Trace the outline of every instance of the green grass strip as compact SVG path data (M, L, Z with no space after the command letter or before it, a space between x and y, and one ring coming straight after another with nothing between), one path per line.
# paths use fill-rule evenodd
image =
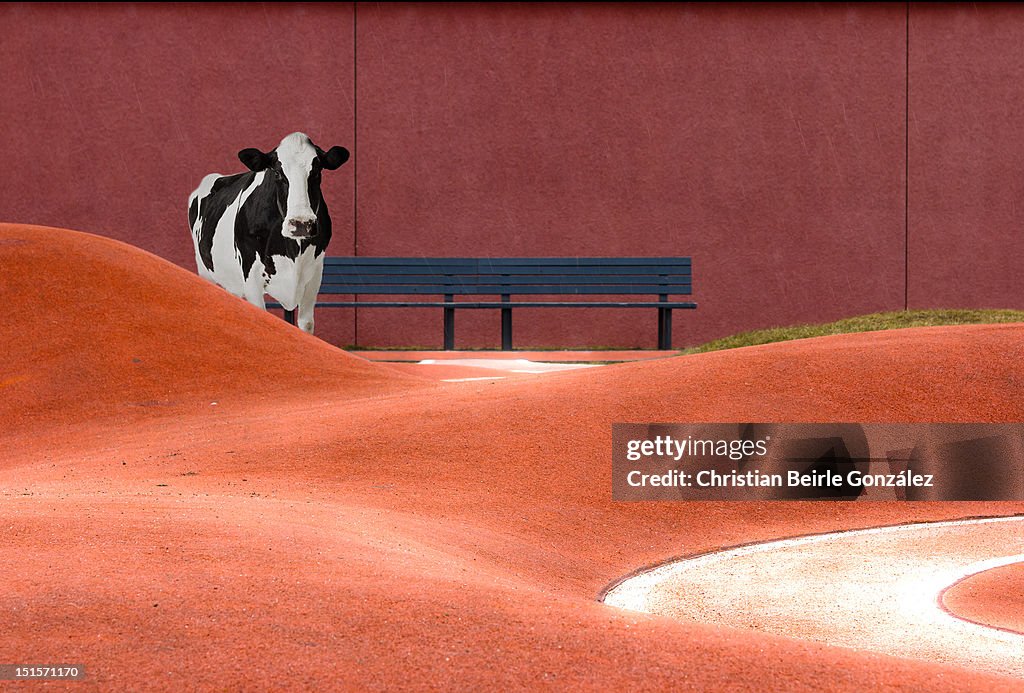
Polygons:
M848 318L825 324L791 326L750 331L715 340L698 346L683 350L681 354L692 354L822 336L872 331L932 326L1008 323L1024 322L1024 311L1004 309L992 310L963 309L959 310L924 310L885 312Z

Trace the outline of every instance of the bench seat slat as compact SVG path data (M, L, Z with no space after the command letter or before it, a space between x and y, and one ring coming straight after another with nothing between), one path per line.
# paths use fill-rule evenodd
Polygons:
M534 265L512 266L469 266L446 264L389 265L383 264L373 264L369 265L332 262L335 258L328 257L325 262L323 274L360 274L365 275L382 274L390 276L407 274L414 275L445 274L460 275L509 275L562 276L583 275L602 276L627 275L650 276L659 274L680 275L689 276L691 272L691 265L642 265L590 266L540 266Z
M483 267L487 266L502 267L519 265L532 267L553 266L598 267L610 266L615 267L632 265L643 266L661 265L668 266L674 265L689 266L692 262L690 257L641 257L633 258L615 257L599 258L577 257L513 258L463 258L441 257L411 257L327 256L324 260L329 263L344 266L365 266L378 265L401 266L433 266L439 264L468 267Z
M348 267L373 266L420 267L431 267L441 265L459 267L466 269L475 269L478 265L478 258L425 257L409 257L327 256L324 263Z
M382 307L419 307L423 308L474 309L536 308L545 307L568 308L575 307L640 308L696 309L697 304L692 302L529 302L478 302L474 301L452 302L412 301L348 301L336 302L317 302L317 307L361 307L365 308ZM266 308L282 308L281 304L274 302L267 302Z
M468 275L472 276L478 273L476 267L469 267L445 265L427 266L391 266L383 265L361 266L349 266L325 262L324 269L324 275L359 275L372 276L376 275L391 276L414 275L423 276L454 275L461 276Z
M512 286L545 285L613 285L652 284L687 285L691 283L690 275L645 276L631 275L626 276L620 275L603 277L590 275L568 276L513 276L505 277L493 275L471 275L440 278L436 275L403 275L390 277L383 275L350 274L346 275L324 275L323 283L338 285L390 284L399 285L407 284L414 285L430 284L435 285L507 285Z
M461 296L476 294L487 296L499 296L503 294L515 294L541 296L588 296L608 294L624 294L628 295L643 294L677 294L690 295L691 289L689 284L669 285L588 286L567 286L551 285L520 287L496 285L404 285L377 284L360 286L325 284L321 286L321 294L359 294L409 296L425 294L457 294Z
M494 268L501 268L513 266L542 267L549 266L556 267L560 266L575 267L608 267L639 266L643 267L656 266L690 266L691 258L653 257L635 257L631 258L615 257L599 258L568 257L564 258L478 258L479 265L483 267L490 266Z

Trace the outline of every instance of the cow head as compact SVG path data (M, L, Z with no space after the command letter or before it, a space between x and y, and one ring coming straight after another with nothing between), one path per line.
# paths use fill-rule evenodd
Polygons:
M283 216L281 232L287 239L303 240L317 236L317 213L323 201L320 185L322 170L335 170L349 159L349 151L343 147L335 146L326 152L317 147L304 133L294 133L285 137L274 151L266 153L254 148L242 149L237 156L253 172L265 171L265 179L273 188L279 210Z

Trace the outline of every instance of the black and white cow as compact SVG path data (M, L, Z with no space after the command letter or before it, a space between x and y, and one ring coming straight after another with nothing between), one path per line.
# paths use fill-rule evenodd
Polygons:
M324 152L303 133L294 133L285 137L274 151L267 153L251 148L240 151L237 156L249 168L249 172L232 175L211 174L206 176L189 198L189 219L195 248L197 268L200 275L261 308L265 307L264 294L269 294L287 310L298 308L298 326L311 334L314 327L313 311L322 278L325 251L331 238L331 220L321 192L321 171L338 169L350 158L348 150L337 145Z

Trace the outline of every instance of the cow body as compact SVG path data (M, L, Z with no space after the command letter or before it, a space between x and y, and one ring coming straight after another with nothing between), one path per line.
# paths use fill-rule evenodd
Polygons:
M348 151L338 146L324 153L303 133L295 133L284 138L278 148L266 154L254 149L243 150L238 156L251 170L233 175L209 174L189 198L189 218L199 275L261 308L265 307L264 295L269 294L287 310L298 309L298 325L311 334L314 326L313 311L322 277L324 255L331 237L331 219L320 189L320 171L336 169L348 159Z

